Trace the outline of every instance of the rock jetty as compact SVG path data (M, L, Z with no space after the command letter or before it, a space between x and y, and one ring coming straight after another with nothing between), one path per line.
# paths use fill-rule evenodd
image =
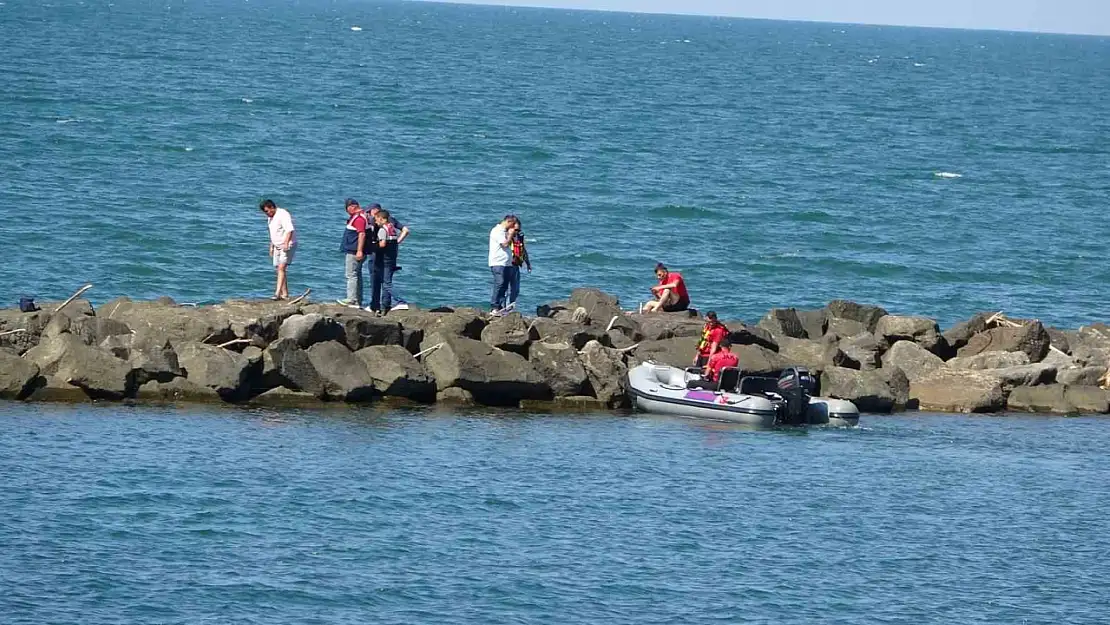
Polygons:
M38 311L0 310L0 399L33 401L231 402L270 405L310 405L322 402L370 403L385 398L418 403L443 402L533 408L611 409L628 407L627 369L647 360L678 366L689 364L704 322L693 313L639 315L623 311L617 298L595 289L575 289L567 300L540 306L534 318L515 314L495 318L471 308L394 311L382 318L357 309L322 303L232 300L209 306L178 305L168 297L146 302L120 298L95 308L85 299L45 305ZM890 314L881 308L838 299L819 309L776 308L755 324L725 320L744 373L773 375L789 365L803 365L819 375L821 394L851 400L864 412L883 413L906 409L952 412L1110 413L1110 394L1104 388L1110 363L1110 328L1100 323L1071 331L1047 327L1035 320L1010 320L999 314L982 313L943 331L931 318Z

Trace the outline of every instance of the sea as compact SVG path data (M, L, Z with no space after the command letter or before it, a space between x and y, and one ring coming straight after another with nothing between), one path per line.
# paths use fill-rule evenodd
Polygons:
M274 288L260 199L271 198L292 213L299 239L289 289L323 301L343 296L343 201L380 202L411 228L395 285L417 306L488 304L487 232L507 213L520 216L535 268L522 281L522 309L565 297L574 286L602 287L631 309L647 298L657 261L685 274L695 307L754 322L771 307L817 307L841 297L952 323L984 310L1071 328L1108 319L1104 214L1110 192L1110 38L355 0L0 0L0 306L65 298L86 283L94 305L122 295L197 303L268 296ZM622 412L574 415L441 408L334 407L311 410L0 403L0 622L7 624L564 623L1099 624L1110 622L1107 419L1029 416L866 415L852 430L763 431Z

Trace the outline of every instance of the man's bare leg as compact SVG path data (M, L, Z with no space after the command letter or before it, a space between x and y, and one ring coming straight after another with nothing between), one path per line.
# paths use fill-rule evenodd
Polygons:
M673 294L671 290L668 289L661 292L658 299L647 303L644 308L646 312L655 312L660 310L665 306L677 301L677 297Z
M276 296L283 299L288 298L287 277L287 265L283 264L277 268L277 279Z

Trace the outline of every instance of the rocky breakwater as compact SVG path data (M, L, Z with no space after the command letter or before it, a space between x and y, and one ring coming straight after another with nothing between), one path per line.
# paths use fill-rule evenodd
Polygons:
M151 301L113 300L96 309L86 300L44 305L41 311L0 310L0 398L51 401L200 401L294 405L328 402L366 403L388 398L419 403L443 402L526 407L627 408L627 368L647 360L678 366L689 365L704 322L688 313L640 315L623 312L616 298L594 289L576 289L567 300L540 306L534 318L516 314L495 318L469 308L395 311L384 317L330 304L233 300L210 306L179 305L167 298ZM865 412L888 412L904 408L964 412L1019 410L1042 412L1108 412L1108 393L1101 388L1110 365L1110 329L1100 324L1072 331L1047 328L1036 321L981 314L942 332L934 321L923 317L891 315L881 308L839 300L817 310L773 309L756 324L726 320L744 373L774 375L789 365L804 365L819 375L822 394L852 400Z

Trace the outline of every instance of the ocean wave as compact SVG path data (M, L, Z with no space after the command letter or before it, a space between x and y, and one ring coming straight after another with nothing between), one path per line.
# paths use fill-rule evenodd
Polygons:
M361 32L362 30L363 29L359 26L351 26L350 29L351 31L356 32Z
M649 215L655 217L688 218L705 218L712 217L716 215L714 211L700 207L671 204L653 208L649 211Z
M963 177L963 175L958 173L943 171L937 171L939 172L934 172L934 176L938 178L947 179L958 179Z
M791 221L799 222L820 223L830 223L834 221L834 217L828 213L821 210L811 209L790 213L788 217Z

